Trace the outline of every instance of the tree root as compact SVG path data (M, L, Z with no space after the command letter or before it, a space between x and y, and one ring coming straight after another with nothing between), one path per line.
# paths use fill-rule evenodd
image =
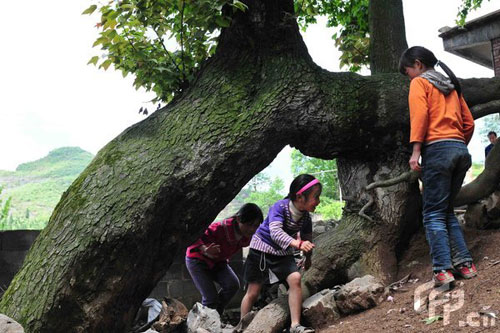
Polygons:
M365 191L369 191L379 187L388 187L404 182L414 183L420 176L420 172L415 171L411 170L391 179L376 181L371 183L365 187ZM374 219L369 216L364 212L375 202L373 195L369 195L369 200L361 209L358 213L358 215L366 219L372 223Z

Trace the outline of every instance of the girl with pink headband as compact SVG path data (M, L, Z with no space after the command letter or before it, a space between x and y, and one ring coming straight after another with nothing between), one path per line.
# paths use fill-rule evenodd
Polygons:
M299 264L306 270L311 266L311 257L314 246L312 242L312 226L310 214L320 202L320 196L322 189L320 182L312 176L307 174L303 174L296 177L291 184L289 193L286 198L275 203L269 210L268 216L253 235L250 245L250 250L245 263L244 276L248 284L246 294L241 303L241 319L245 316L252 308L260 293L263 284L272 284L278 282L287 282L289 289L288 298L291 317L290 333L305 333L314 332L314 330L300 325L300 319L302 302L301 275L293 255L295 250L299 250L305 252L305 260Z

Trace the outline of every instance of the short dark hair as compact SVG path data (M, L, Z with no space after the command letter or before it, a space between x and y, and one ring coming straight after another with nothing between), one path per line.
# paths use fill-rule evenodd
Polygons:
M288 198L292 200L293 201L297 199L297 192L303 187L315 179L315 177L311 175L307 174L302 174L298 176L292 181L292 182L290 186L289 192L286 198ZM306 197L307 199L312 190L314 186L313 186L301 193ZM322 187L321 183L318 183L319 186Z
M239 222L243 224L261 224L263 220L263 214L259 206L253 203L247 203L242 206L234 216L235 217L239 217Z
M495 135L495 137L497 137L497 133L495 131L491 131L487 134L488 138L490 135Z

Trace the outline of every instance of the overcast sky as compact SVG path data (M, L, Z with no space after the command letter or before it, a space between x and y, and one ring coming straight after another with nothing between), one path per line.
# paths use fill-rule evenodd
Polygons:
M142 91L136 91L132 86L132 77L122 78L121 73L111 70L103 71L85 64L99 51L90 47L98 34L94 27L97 18L79 15L91 2L60 0L42 1L27 0L23 1L4 1L0 15L0 26L2 33L0 92L0 170L14 170L18 164L43 157L51 150L65 146L78 146L95 154L99 149L133 123L145 118L137 113L153 96ZM453 26L460 0L405 0L404 5L407 37L409 45L422 45L431 49L439 59L447 63L459 77L493 77L493 71L444 52L437 30L445 25ZM321 66L332 71L338 71L338 54L331 39L332 30L324 28L324 19L319 24L312 27L304 34L305 41L314 60ZM280 155L269 173L282 175L289 170L288 152ZM500 8L500 0L492 0L471 15L470 19ZM474 160L482 160L483 148L479 138L475 135L471 148ZM285 176L286 184L290 175Z

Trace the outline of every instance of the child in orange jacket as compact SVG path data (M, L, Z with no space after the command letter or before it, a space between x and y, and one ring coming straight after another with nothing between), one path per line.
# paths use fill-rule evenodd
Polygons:
M424 47L416 46L405 50L401 57L399 67L401 73L410 77L409 103L411 128L410 141L413 145L413 152L409 161L411 169L422 172L423 192L423 222L431 252L435 285L439 286L453 282L456 276L468 279L478 275L467 248L461 228L453 210L453 202L461 187L466 173L471 165L471 156L466 149L474 130L474 122L470 111L462 95L460 84L453 72L443 63L437 60L433 53ZM433 69L438 65L445 71L448 77ZM418 164L421 156L423 165Z

